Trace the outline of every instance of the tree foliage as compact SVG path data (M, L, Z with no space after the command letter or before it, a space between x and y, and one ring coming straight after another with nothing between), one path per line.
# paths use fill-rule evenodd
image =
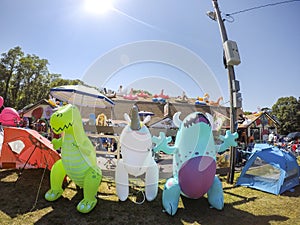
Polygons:
M25 55L21 48L18 46L11 49L6 53L2 53L0 59L0 94L3 98L6 106L12 107L16 109L21 109L30 103L34 103L44 98L47 99L51 88L56 86L83 83L79 80L68 80L62 79L60 74L53 74L48 71L48 60L39 58L38 56L29 54Z
M280 128L280 133L283 134L287 134L290 132L296 131L300 131L300 99L297 100L295 97L291 96L289 97L283 97L279 98L272 108L272 114L275 115L280 122L281 123Z

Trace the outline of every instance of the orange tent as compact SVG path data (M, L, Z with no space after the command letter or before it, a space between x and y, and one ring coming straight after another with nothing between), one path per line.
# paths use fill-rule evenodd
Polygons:
M50 170L55 162L60 159L60 155L54 150L51 142L46 138L40 135L37 131L29 129L10 127L4 127L4 136L1 153L0 162L2 164L2 168L19 168L24 166L32 168L47 168Z

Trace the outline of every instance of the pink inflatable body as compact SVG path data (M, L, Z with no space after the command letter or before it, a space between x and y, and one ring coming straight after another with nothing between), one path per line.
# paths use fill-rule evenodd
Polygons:
M158 98L169 99L169 95L165 95L164 93L164 89L163 91L162 89L160 94L156 94L155 93L154 98Z
M0 123L4 126L17 126L17 125L20 121L21 120L19 115L17 111L14 109L9 107L5 107L0 114Z
M4 100L2 96L0 96L0 108L3 106Z
M129 94L130 95L124 95L123 98L129 100L138 100L138 96L137 95L133 95Z
M149 94L146 93L142 91L143 92L138 93L137 96L143 98L149 98Z
M4 126L17 126L17 125L21 120L21 119L17 111L14 109L10 107L4 107L4 100L2 96L0 96L0 123ZM1 112L1 108L3 107L3 109Z
M126 95L123 95L123 98L129 100L138 100L138 96L134 94L133 95L133 90L131 87L130 93Z

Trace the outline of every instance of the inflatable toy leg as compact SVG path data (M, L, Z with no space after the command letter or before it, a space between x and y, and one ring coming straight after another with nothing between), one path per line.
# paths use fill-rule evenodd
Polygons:
M151 201L155 199L157 195L158 190L158 186L159 170L157 165L154 161L153 164L149 167L147 168L145 178L145 189L146 199L149 201Z
M178 183L178 180L174 178L169 178L171 179L168 179L164 187L162 198L162 203L165 210L169 215L175 215L176 211L177 212L180 195L180 187Z
M222 184L218 177L216 176L215 175L214 181L211 187L210 188L207 193L208 197L208 201L210 205L214 208L219 209L217 210L222 210L224 206L224 200Z
M63 193L62 184L65 177L66 176L66 172L63 166L62 161L61 159L57 161L53 166L50 173L50 190L47 191L45 195L45 199L49 201L54 201L58 199L62 194Z
M116 191L118 196L121 201L125 201L128 197L129 193L129 185L128 174L126 170L125 166L122 159L118 162L116 169L115 179L116 181Z
M84 183L83 187L84 197L77 206L77 210L82 213L88 213L96 206L97 200L96 195L102 178L102 174L100 170L95 170L94 168L90 168L87 173L84 179Z

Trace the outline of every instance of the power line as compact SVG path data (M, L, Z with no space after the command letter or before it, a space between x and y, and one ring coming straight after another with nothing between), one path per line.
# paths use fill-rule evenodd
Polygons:
M234 15L236 14L243 13L249 11L258 9L266 7L278 5L283 4L294 2L300 1L300 0L286 0L288 1L283 1L275 3L271 3L264 5L254 7L246 9L231 13L225 15L228 16Z

